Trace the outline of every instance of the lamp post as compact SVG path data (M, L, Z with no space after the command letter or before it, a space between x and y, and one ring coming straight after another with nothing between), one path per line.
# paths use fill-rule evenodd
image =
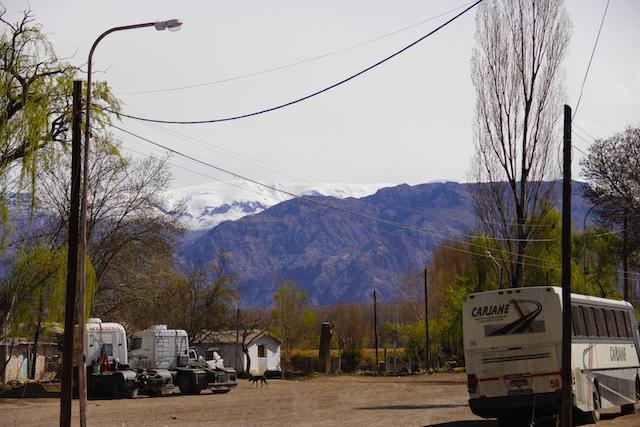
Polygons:
M81 244L79 253L80 265L80 277L78 312L79 336L82 347L81 359L79 363L79 384L80 418L81 427L86 427L86 374L85 363L86 351L84 341L86 304L85 300L87 272L86 267L86 261L88 244L87 239L87 206L89 155L89 146L91 134L90 116L91 110L91 94L92 62L93 54L97 46L102 39L113 32L154 26L159 32L164 30L177 31L183 23L176 18L164 21L148 22L138 24L114 27L102 33L94 42L90 50L87 67L87 81L85 111L85 133L83 154L81 220L80 230L81 236Z
M502 285L502 268L501 264L497 261L489 250L485 250L485 255L491 259L497 266L499 270L499 282L498 289L501 289Z

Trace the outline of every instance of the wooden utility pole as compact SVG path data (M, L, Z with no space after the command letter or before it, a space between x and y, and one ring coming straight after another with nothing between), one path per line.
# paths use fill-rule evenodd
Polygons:
M236 328L235 349L235 354L234 365L235 369L239 372L244 370L244 366L240 367L239 369L238 356L239 337L240 321L240 309L238 306L237 310L236 321Z
M82 82L75 80L73 84L72 129L72 159L71 186L68 237L67 279L66 292L63 361L61 380L61 393L60 426L67 427L71 425L72 394L73 384L74 327L76 300L78 255L78 240L80 193L81 159L81 132L80 128L81 112Z
M572 427L572 383L571 360L571 191L572 187L571 178L571 108L565 104L564 109L563 165L563 192L562 215L562 307L562 361L561 418L561 427Z
M374 328L375 350L375 355L376 365L375 370L378 371L379 369L378 348L378 343L377 322L377 299L376 292L374 289L373 293L374 307Z
M429 371L430 367L430 352L429 327L428 304L428 270L426 267L424 270L424 295L425 317L425 328L426 332L425 353L425 358L426 370Z

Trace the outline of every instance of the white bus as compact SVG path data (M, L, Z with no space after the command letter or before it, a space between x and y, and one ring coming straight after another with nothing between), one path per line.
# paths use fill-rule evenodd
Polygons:
M515 425L527 419L559 412L561 401L562 288L557 287L528 287L469 294L463 308L463 334L470 407L473 413L484 418L497 417L499 425ZM592 423L599 421L601 408L620 406L623 413L632 413L640 396L639 334L635 311L629 302L572 294L572 339L571 343L574 407Z

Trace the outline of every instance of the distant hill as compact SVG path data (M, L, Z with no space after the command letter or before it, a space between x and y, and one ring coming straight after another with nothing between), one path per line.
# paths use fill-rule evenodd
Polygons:
M475 218L469 192L470 185L448 182L416 185L401 185L380 189L374 194L359 198L350 197L342 199L324 196L310 196L315 200L367 215L430 229L434 232L428 233L405 229L297 199L286 200L254 215L245 216L237 220L222 222L193 241L185 243L180 258L205 262L211 260L219 248L230 254L230 269L239 276L244 305L267 306L272 303L274 292L283 280L294 280L307 291L312 304L323 305L345 302L365 302L374 288L380 293L381 299L392 299L393 286L402 274L410 269L423 267L429 262L432 248L444 238L465 239L458 233L467 234L475 230ZM584 183L574 182L572 210L574 229L581 229L584 216L590 205L582 198ZM557 197L558 208L561 182L553 182Z

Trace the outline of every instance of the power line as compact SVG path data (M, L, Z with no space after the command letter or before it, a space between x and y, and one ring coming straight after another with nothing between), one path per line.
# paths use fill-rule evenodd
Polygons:
M588 132L583 128L576 123L572 121L572 126L575 127L581 131L587 136L593 140L594 141L596 141L597 138L594 137Z
M230 175L237 178L250 182L268 189L285 194L293 198L297 198L328 208L359 216L371 220L408 229L446 236L448 233L434 229L408 224L386 219L323 202L312 198L296 194L292 192L272 186L256 180L231 171L188 155L122 128L113 124L108 124L112 127L146 142L180 156ZM501 241L507 241L546 242L552 242L557 239L518 239L497 237L492 240ZM475 236L463 233L449 232L452 234L470 238Z
M590 68L596 49L605 19L607 12L609 6L610 0L607 0L606 6L604 11L597 35L590 57L588 64L582 83L579 96L577 103L573 113L572 120L574 119L578 111L582 97L585 85Z
M379 66L404 52L421 42L463 15L484 0L478 0L470 6L433 30L410 44L370 66L340 81L322 89L297 99L269 108L250 113L222 118L217 119L181 121L177 120L164 120L141 117L117 112L108 108L97 106L96 107L120 116L136 120L155 123L174 124L187 125L213 123L225 122L247 118L278 110L302 102L319 95L344 84L354 79Z
M383 35L336 50L291 63L233 77L212 81L194 84L175 87L160 89L126 92L122 92L115 95L129 95L146 94L167 92L204 87L248 78L290 68L348 51L400 33L451 13L472 3L471 1L416 23Z
M224 148L215 146L209 142L206 142L202 140L179 132L172 129L168 129L158 125L143 123L147 126L196 145L210 151L225 155L248 164L251 164L260 168L299 181L310 183L309 179L304 179L282 170L279 170L266 163L258 161L252 158L231 150Z
M509 256L517 255L507 250L482 245L471 242L453 239L447 239L444 241L436 241L434 237L427 235L425 239L431 240L436 246L472 255L476 255L486 257L490 256L465 249L458 248L454 246L447 245L446 242L459 243L463 244L468 247L476 247L482 249L488 249L495 253L499 253ZM168 162L169 164L182 170L214 180L243 190L247 190L259 195L265 196L277 201L279 200L270 195L265 195L254 190L231 182L223 181L209 175L184 167ZM379 232L394 235L402 238L406 238L423 244L423 240L413 236L389 230L382 229L378 229ZM557 268L546 265L535 264L530 262L522 262L523 265L531 267L555 270ZM524 258L547 263L551 262L547 259L528 255L523 255ZM136 150L129 147L123 147L127 150L143 156L151 157L151 156ZM300 202L305 201L305 197L298 197L291 199L283 202ZM501 256L494 257L499 261L510 262L510 260ZM354 221L353 224L363 229L368 229L365 225ZM302 204L300 208L315 209L312 207L306 207ZM416 230L420 232L426 230Z

